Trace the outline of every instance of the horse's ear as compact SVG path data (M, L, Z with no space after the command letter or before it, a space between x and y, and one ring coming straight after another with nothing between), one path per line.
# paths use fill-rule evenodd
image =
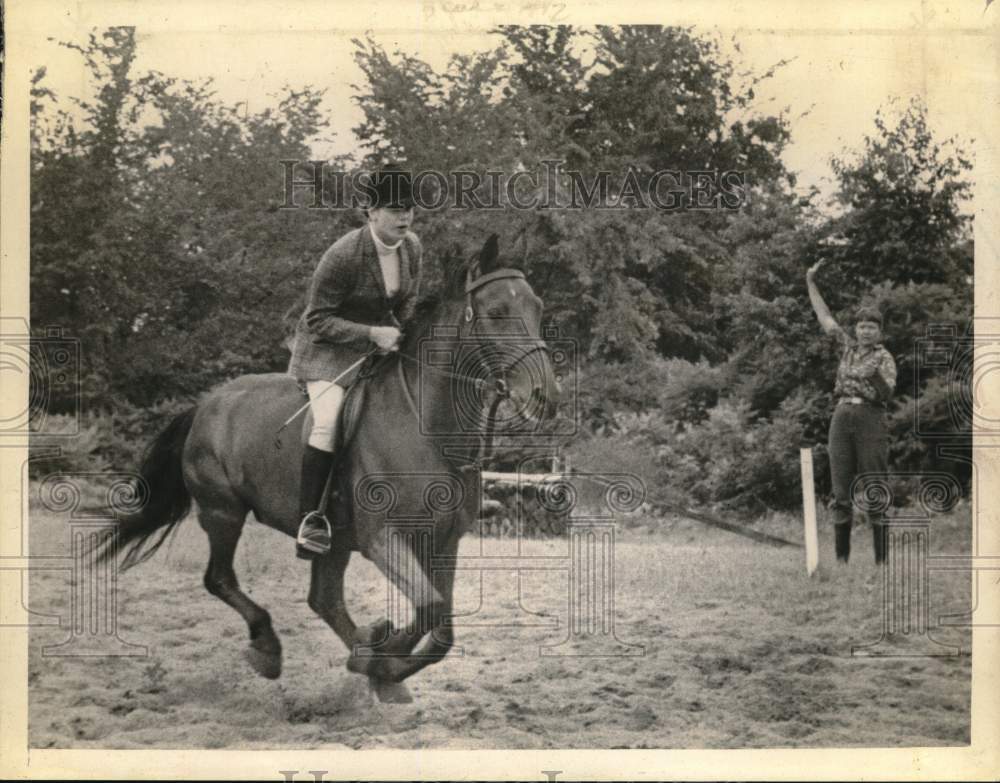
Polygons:
M521 263L522 267L526 267L527 263L529 248L528 232L526 230L521 233L522 254Z
M479 270L480 274L485 274L494 271L497 266L497 261L499 254L499 235L495 233L488 238L479 254Z

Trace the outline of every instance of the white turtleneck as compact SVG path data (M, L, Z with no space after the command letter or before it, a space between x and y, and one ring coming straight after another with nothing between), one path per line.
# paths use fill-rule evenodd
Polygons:
M382 242L376 233L373 226L369 225L379 259L380 265L387 294L391 299L400 289L400 260L399 248L403 240L401 240L392 245Z

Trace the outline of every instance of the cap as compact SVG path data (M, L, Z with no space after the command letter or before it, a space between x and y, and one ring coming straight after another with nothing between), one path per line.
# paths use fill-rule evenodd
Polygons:
M362 191L367 201L366 207L370 209L379 208L408 208L414 205L411 173L397 166L390 163L362 179Z

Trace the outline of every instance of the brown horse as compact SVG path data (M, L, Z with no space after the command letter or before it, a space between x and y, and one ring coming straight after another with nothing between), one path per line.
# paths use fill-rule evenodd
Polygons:
M344 404L345 411L361 408L341 462L341 504L331 515L346 524L336 526L332 553L313 561L308 603L349 648L348 670L368 675L380 693L446 655L454 640L449 619L455 570L431 567L431 558L444 561L456 555L459 539L480 509L475 457L487 417L503 433L553 414L558 388L541 334L542 303L518 270L497 267L497 237L493 235L474 260L458 271L444 296L404 338L399 351L380 358ZM250 628L248 659L259 674L274 679L281 673L281 645L268 612L241 591L233 566L236 548L249 510L262 523L294 537L298 524L299 467L303 442L301 421L285 432L281 449L274 435L304 402L296 381L282 373L242 376L207 394L195 407L177 416L151 445L141 467L146 503L140 511L120 518L114 538L100 554L101 558L126 549L123 569L149 559L196 502L199 521L210 539L210 561L203 581L207 590L237 610ZM344 604L343 579L352 549L370 559L413 605L413 621L398 630L387 618L358 628Z

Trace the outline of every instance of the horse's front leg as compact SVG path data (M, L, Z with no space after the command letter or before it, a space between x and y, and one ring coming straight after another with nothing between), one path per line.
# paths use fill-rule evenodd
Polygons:
M358 630L359 643L348 663L350 670L384 680L399 682L407 675L399 676L398 659L405 659L425 635L440 625L448 610L445 600L430 577L429 548L423 549L425 555L419 558L412 548L397 541L390 551L389 538L394 532L387 530L384 536L376 536L370 541L365 554L408 599L414 608L414 619L406 628L395 629L387 619Z
M378 658L372 676L381 681L399 683L426 667L443 659L452 648L454 640L453 629L450 623L450 608L446 603L445 610L439 616L436 623L428 633L423 634L409 630L405 631L407 645L411 651L404 654L395 654ZM414 632L416 641L412 640Z
M351 554L349 545L334 538L332 551L328 554L312 560L311 580L308 600L308 604L334 631L350 652L356 646L358 629L348 613L344 599L344 576Z
M414 619L405 629L395 629L386 621L371 627L379 638L372 646L370 651L360 651L370 657L364 664L359 657L356 667L379 680L398 683L425 667L442 659L452 647L454 639L451 623L452 611L452 596L455 571L441 569L431 572L431 564L420 559L411 549L405 547L386 558L384 547L372 547L371 557L386 573L388 577L404 591L414 607ZM459 527L445 525L438 528L444 530L455 529L448 536L445 544L438 549L438 555L453 556L457 550Z
M331 627L347 648L351 656L348 666L352 669L351 662L356 650L369 647L389 637L392 630L391 624L386 620L359 628L355 625L347 610L343 593L344 574L350 558L350 548L346 544L339 548L335 539L334 549L330 554L313 560L308 605ZM371 678L369 682L381 702L407 703L412 701L412 697L404 685L387 683Z

